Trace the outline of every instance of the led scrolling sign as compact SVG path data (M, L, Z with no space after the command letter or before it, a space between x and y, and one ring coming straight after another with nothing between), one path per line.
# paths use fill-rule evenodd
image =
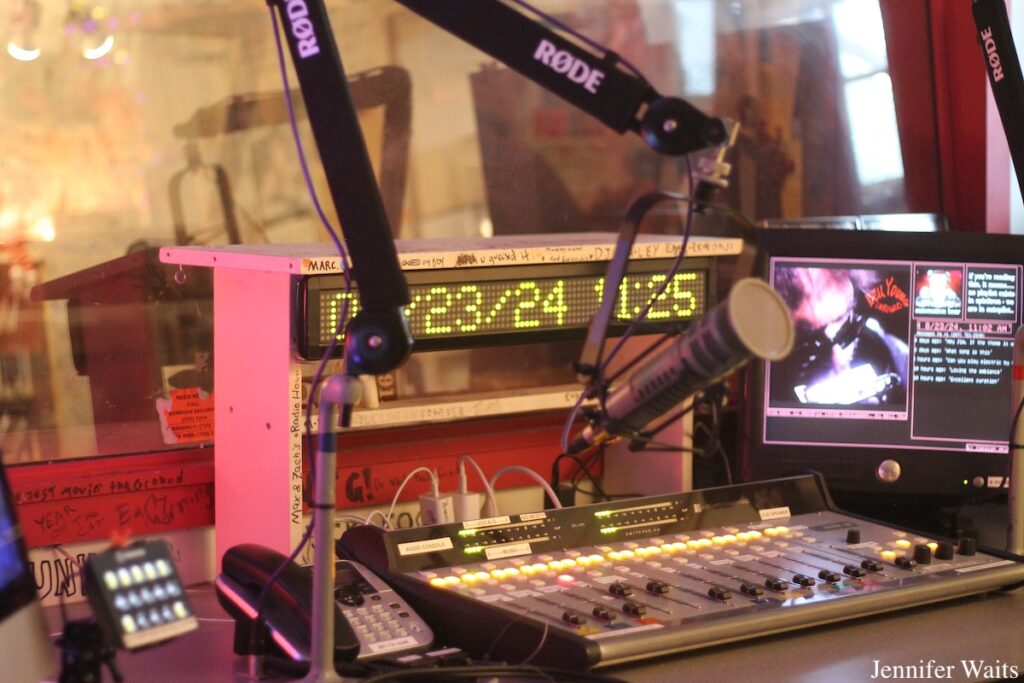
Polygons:
M565 265L482 268L407 272L412 300L406 311L417 349L433 350L582 337L603 296L605 263ZM360 310L356 291L344 292L341 275L319 275L306 277L301 284L304 318L298 353L307 360L320 357L336 330L345 328L338 323L347 299L349 318ZM687 259L686 268L677 273L648 311L646 321L653 324L679 324L700 317L708 308L709 260ZM671 260L646 260L632 267L620 285L615 312L615 327L621 330L639 315L666 281Z

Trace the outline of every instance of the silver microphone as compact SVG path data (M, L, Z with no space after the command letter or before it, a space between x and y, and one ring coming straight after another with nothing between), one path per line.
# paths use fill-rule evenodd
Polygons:
M717 305L689 330L630 375L627 381L611 390L606 400L602 423L586 427L570 444L568 452L575 453L617 434L638 432L651 421L745 363L753 356L769 360L778 360L785 357L793 347L794 331L789 309L781 297L763 280L746 277L734 284L726 300Z

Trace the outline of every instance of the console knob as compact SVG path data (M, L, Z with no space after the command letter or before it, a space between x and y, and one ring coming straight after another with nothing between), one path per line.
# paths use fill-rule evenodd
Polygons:
M913 559L920 565L930 564L932 559L932 552L930 546L923 544L919 544L914 547Z
M848 529L846 537L846 544L859 544L861 541L861 532L859 528L856 527Z
M958 542L957 551L958 554L966 556L973 556L976 552L976 542L974 538L968 537L961 537Z
M934 554L934 558L941 560L948 560L953 559L955 551L953 543L947 541L939 542Z

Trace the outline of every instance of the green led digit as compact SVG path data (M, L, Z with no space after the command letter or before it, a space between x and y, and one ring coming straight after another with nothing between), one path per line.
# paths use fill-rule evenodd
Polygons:
M431 287L429 292L424 298L424 302L428 307L424 322L424 335L440 335L452 333L453 327L449 324L448 315L452 305L452 296L448 287L442 286Z
M564 291L565 288L563 280L557 280L546 296L543 302L542 310L544 314L554 314L557 326L564 326L565 315L568 311L568 307L565 302Z
M671 309L667 310L658 310L658 304L666 301L670 297L669 288L666 288L651 305L645 317L649 320L656 320L667 319L671 317L672 313ZM645 306L668 278L665 274L653 274L647 279L646 286L646 292L641 292L643 298L639 299ZM634 317L638 317L644 307L641 305L633 306L633 313Z
M629 303L629 291L630 285L634 283L629 276L624 276L622 282L619 287L618 297L617 301L619 312L617 317L621 320L630 320Z
M352 292L336 292L330 299L328 303L328 319L326 323L329 327L325 332L326 338L330 336L334 330L339 329L338 321L343 305L343 301L347 300L348 304L347 319L349 320L357 314L359 310L359 304L358 297ZM337 336L338 341L343 340L343 332L346 321L342 321L340 332Z
M481 306L483 301L483 295L478 286L474 285L462 285L454 297L460 305L462 313L465 317L455 319L460 332L476 332L479 328L483 318Z
M532 313L536 311L538 303L540 303L540 291L535 281L521 281L515 291L514 294L517 299L516 307L514 315L514 327L518 329L524 329L538 327L540 326L540 321L536 319L523 319L524 311Z
M691 272L677 274L672 284L669 289L671 293L672 303L672 309L675 315L680 318L690 318L695 314L697 307L697 303L692 284L696 282L698 274Z

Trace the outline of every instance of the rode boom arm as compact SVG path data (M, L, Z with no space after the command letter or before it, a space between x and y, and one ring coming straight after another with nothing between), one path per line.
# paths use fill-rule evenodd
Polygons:
M358 283L362 311L350 322L345 335L350 374L379 374L395 368L408 356L412 342L402 308L410 302L409 289L399 264L394 242L323 0L267 0L279 11L311 126L351 260L351 273ZM724 120L709 117L678 97L664 97L615 54L553 25L540 13L518 0L395 0L407 8L500 61L620 133L637 132L654 151L669 155L681 155L727 142L728 130Z

